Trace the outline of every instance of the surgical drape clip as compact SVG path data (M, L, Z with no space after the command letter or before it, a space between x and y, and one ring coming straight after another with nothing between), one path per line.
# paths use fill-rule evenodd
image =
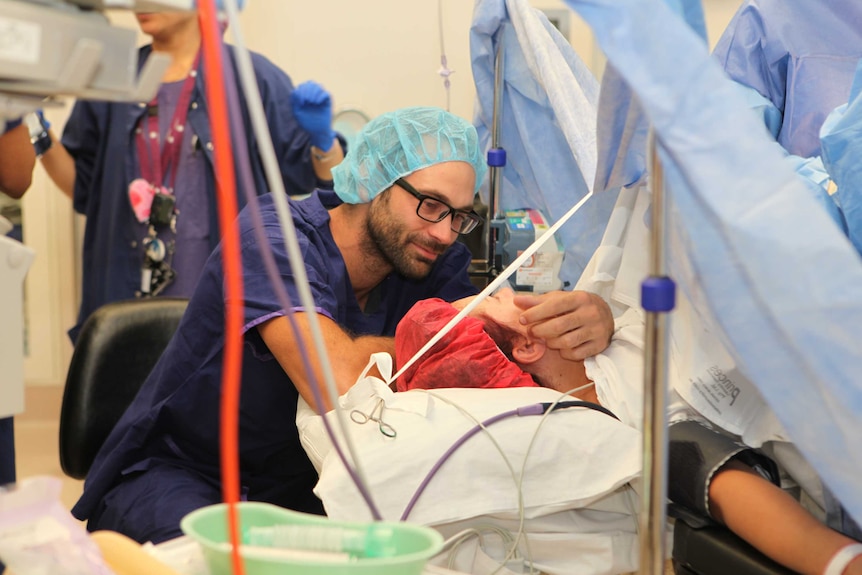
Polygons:
M357 409L352 410L350 413L351 420L358 424L364 424L370 421L377 422L379 430L385 437L395 438L397 434L396 430L382 419L385 406L383 398L379 398L376 403L370 414L367 414Z

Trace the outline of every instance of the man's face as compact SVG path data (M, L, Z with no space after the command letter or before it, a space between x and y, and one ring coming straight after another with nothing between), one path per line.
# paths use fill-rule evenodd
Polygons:
M449 248L459 235L451 229L452 218L448 216L436 223L425 221L417 215L418 199L396 184L373 200L367 222L367 229L375 250L400 274L412 279L420 279L427 276L437 258ZM442 201L457 210L472 210L475 185L475 173L472 166L466 162L454 161L434 165L417 171L403 178L420 193Z

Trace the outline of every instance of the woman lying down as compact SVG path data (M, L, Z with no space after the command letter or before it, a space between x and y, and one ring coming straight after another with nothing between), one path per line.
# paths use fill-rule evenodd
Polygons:
M519 313L514 292L506 288L485 299L446 336L419 359L395 382L398 391L447 387L500 387L541 386L564 392L581 387L574 397L606 407L627 425L641 429L642 361L630 361L643 355L643 325L637 311L631 309L618 323L611 345L603 354L583 361L567 360L518 322ZM794 571L814 575L862 574L862 544L826 527L800 506L797 501L778 487L777 467L767 456L736 441L733 437L700 423L697 415L680 408L671 414L669 463L669 496L672 501L709 516L722 523L770 558ZM473 297L450 304L436 299L421 301L403 318L396 332L396 354L399 364L405 363Z

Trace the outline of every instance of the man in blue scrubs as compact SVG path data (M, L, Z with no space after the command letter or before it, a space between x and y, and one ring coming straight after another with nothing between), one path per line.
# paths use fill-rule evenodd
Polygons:
M379 117L367 125L343 162L333 170L335 193L318 190L306 200L291 203L292 216L317 314L338 389L343 393L355 382L373 352L394 352L393 336L397 323L416 301L434 296L449 301L476 293L466 273L472 255L456 238L479 222L472 210L473 199L486 170L473 125L438 108L407 108ZM224 329L224 279L220 246L210 257L178 331L142 389L98 453L73 514L89 521L88 529L113 529L140 541L158 542L180 535L179 520L191 510L222 501L219 464L219 415ZM298 395L315 405L295 335L268 279L249 208L240 214L245 316L240 424L240 459L242 495L249 500L264 501L301 511L322 512L321 504L311 491L318 477L300 445L294 419ZM309 333L307 310L298 306L299 298L271 195L260 199L263 229L303 337ZM607 306L596 295L577 311L590 319L586 330L601 334L598 347L605 348L613 326Z

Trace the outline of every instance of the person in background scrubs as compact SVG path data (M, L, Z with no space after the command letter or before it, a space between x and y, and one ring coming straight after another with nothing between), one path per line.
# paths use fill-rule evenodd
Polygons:
M30 186L35 158L34 148L31 144L28 127L19 119L6 121L0 125L4 129L0 134L0 192L14 199L21 198ZM16 480L15 447L14 440L14 421L12 417L0 418L0 485L12 483ZM0 228L6 230L12 225L0 215Z
M435 297L450 301L476 293L467 273L472 254L457 238L473 229L480 219L472 210L474 196L487 170L473 125L439 108L408 108L382 115L366 125L342 163L333 170L335 192L318 190L306 200L291 202L291 212L316 308L302 309L271 194L261 199L263 230L293 308L284 310L269 282L249 207L239 216L244 286L244 335L240 427L240 466L243 497L302 511L322 513L322 505L311 491L318 478L300 443L295 421L298 396L317 408L328 408L328 399L318 406L299 351L299 336L310 349L309 313L317 314L338 391L343 394L357 379L373 352L394 352L393 334L400 318L419 300ZM179 520L193 509L221 502L219 436L225 297L220 247L210 257L175 336L135 399L99 451L85 483L83 495L71 512L92 530L109 528L141 542L160 542L180 535ZM571 295L568 317L595 317L600 324L585 331L599 333L596 345L603 350L614 327L606 304L597 298L590 304L606 308L586 315ZM320 364L312 354L315 382L322 381ZM300 333L293 333L287 314L292 312Z
M853 0L837 0L826 2L811 0L788 2L781 0L745 0L716 44L713 53L732 80L754 90L769 102L773 110L765 115L776 120L768 124L778 142L791 154L806 158L820 155L820 129L827 115L837 107L847 103L855 71L862 54L862 4Z
M828 116L837 108L848 104L856 70L862 56L862 3L851 0L785 2L781 0L745 0L718 41L713 53L729 76L746 90L750 105L762 115L766 126L786 153L794 158L797 172L804 177L812 191L836 223L847 233L845 202L837 188L832 166L824 165L821 131Z
M209 255L219 240L212 138L201 57L201 34L195 10L135 14L142 32L152 37L152 43L140 49L138 67L142 67L152 52L172 57L156 96L151 102L77 101L61 136L40 160L57 187L73 200L75 210L87 217L83 249L83 281L78 322L68 333L74 343L85 319L102 304L118 300L160 295L190 297ZM331 188L331 168L343 158L342 146L331 127L332 112L330 95L312 81L295 88L289 76L261 55L250 55L286 193L293 195L309 194L317 187ZM239 103L255 189L260 196L268 191L244 96L240 90ZM247 197L238 181L237 201L243 207ZM233 68L233 78L238 77L231 48L225 61Z

